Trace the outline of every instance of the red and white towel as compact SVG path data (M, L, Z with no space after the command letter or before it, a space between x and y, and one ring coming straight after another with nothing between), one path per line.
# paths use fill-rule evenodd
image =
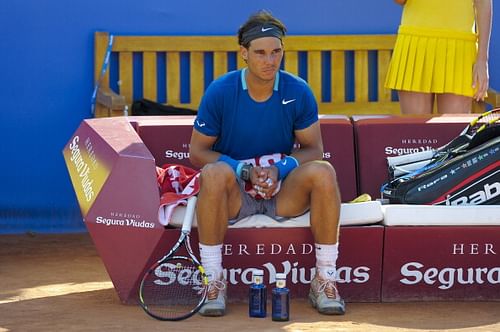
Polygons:
M187 198L197 194L199 191L199 177L200 171L192 169L186 166L170 164L167 164L156 168L157 180L160 192L160 204L158 216L160 224L167 226L170 221L174 208L180 205L187 205Z

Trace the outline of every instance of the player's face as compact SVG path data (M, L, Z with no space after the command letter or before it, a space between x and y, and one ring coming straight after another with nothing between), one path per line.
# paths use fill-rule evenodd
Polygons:
M275 74L279 70L283 55L283 47L281 42L278 38L272 37L263 37L251 41L250 45L248 49L244 48L242 50L242 55L245 60L246 57L249 72L258 78L265 81L274 80Z

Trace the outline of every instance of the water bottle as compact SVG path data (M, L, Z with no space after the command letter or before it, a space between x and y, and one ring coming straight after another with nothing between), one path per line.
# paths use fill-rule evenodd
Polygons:
M257 317L261 318L266 317L267 313L267 288L263 282L264 271L257 269L253 271L252 278L252 283L250 287L249 294L249 317Z
M290 297L289 290L286 286L286 274L282 273L276 273L276 287L272 291L272 321L289 321L289 303Z

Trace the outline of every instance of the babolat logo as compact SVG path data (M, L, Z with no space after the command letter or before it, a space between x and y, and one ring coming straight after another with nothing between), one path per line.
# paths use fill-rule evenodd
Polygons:
M451 196L448 196L446 200L446 205L478 205L484 203L493 199L500 195L500 182L496 182L492 183L486 183L476 191L470 194L467 192L463 192L463 191ZM472 185L473 188L478 188L474 185Z
M179 160L189 159L189 152L180 152L172 150L166 150L165 153L165 157Z

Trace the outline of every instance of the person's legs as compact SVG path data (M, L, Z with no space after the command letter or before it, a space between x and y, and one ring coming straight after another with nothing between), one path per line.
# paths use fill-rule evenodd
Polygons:
M472 105L472 97L463 96L454 94L447 93L445 94L437 94L437 109L440 114L466 113L471 113Z
M434 95L430 93L425 93L406 91L398 91L399 100L401 112L403 114L431 114L432 112L434 100Z
M343 314L345 310L345 305L338 292L335 281L336 275L336 262L338 254L338 240L340 205L340 196L334 168L326 161L314 161L302 165L289 174L277 196L276 203L276 215L284 217L291 217L299 215L310 209L310 216L311 228L315 242L316 254L316 275L312 282L309 297L311 303L320 313L329 314Z
M238 184L235 178L234 173L230 167L221 162L206 165L202 170L200 177L200 191L198 195L197 207L196 211L197 215L198 228L201 262L205 269L209 280L209 286L207 302L200 310L200 314L207 316L221 316L225 313L226 291L226 283L223 279L222 274L222 243L228 227L228 219L237 215L241 205L241 198Z

